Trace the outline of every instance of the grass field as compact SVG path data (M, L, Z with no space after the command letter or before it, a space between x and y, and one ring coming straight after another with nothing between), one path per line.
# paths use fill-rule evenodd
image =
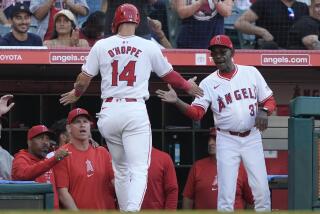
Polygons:
M46 214L50 213L65 214L72 214L76 213L87 214L99 214L103 213L110 214L119 214L120 212L115 211L109 212L111 211L81 211L77 212L71 211L39 211L33 210L35 211L17 210L0 210L0 214ZM217 214L220 212L212 211L204 211L199 210L195 211L143 211L139 213L146 214L161 214L167 213L188 214ZM274 211L271 213L276 214L295 214L293 213L300 214L309 214L320 213L320 211ZM256 212L253 211L239 211L234 213L251 214Z

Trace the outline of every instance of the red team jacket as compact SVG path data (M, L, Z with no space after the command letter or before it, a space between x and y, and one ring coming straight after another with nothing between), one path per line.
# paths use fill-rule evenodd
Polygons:
M41 159L31 154L26 150L21 150L16 154L15 154L12 166L12 180L33 180L40 183L51 183L53 187L54 195L54 208L59 208L58 196L55 183L55 178L53 172L51 168L57 163L57 161L54 156L48 159Z
M216 159L210 157L205 158L195 162L191 169L184 189L183 196L188 198L194 200L194 209L217 209L217 196L218 192L217 179L217 172ZM253 205L253 197L248 182L247 175L241 163L239 170L239 173L237 182L237 186L234 209L245 209L245 202Z
M112 182L114 177L112 167L110 153L103 147L94 148L90 145L87 151L81 151L75 148L73 144L69 143L64 146L71 154L58 163L54 168L54 172L56 177L56 182L57 188L68 188L69 193L70 193L79 209L115 209L115 191Z
M148 173L148 180L147 189L142 206L142 209L177 209L178 195L178 186L176 174L174 166L171 157L166 153L152 147L151 158L151 162Z

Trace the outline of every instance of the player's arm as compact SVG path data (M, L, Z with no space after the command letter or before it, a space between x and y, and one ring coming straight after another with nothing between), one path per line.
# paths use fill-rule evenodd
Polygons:
M254 35L257 35L261 37L266 41L271 41L274 39L273 36L267 29L254 25L254 22L259 18L258 16L253 10L249 9L243 13L236 21L234 25L236 29L242 32L243 33Z
M221 1L217 0L213 0L213 2L217 11L221 16L226 17L230 16L232 13L233 6L234 4L233 0L227 0Z
M302 38L302 42L307 49L312 50L320 50L320 42L318 36L319 35L310 35L306 36Z
M63 208L71 210L78 210L77 206L76 206L75 202L70 193L69 193L67 188L59 188L57 189L58 193L59 200L60 204L64 207Z
M171 85L175 88L181 89L185 91L190 95L196 97L202 97L203 95L203 91L195 82L195 81L197 78L198 77L194 77L188 80L188 81L183 78L178 72L172 70L172 71L168 73L164 76L162 78L163 80Z
M276 107L276 102L273 96L270 96L270 97L263 101L259 106L259 110L256 117L255 121L255 125L260 131L264 131L268 126L268 115L271 115L275 109Z
M176 93L169 83L168 87L169 89L169 91L157 90L156 93L159 98L164 102L175 104L178 109L183 113L190 118L194 120L201 120L205 113L205 110L202 108L197 106L193 106L186 103L180 99L178 97Z
M91 81L92 77L85 73L86 72L81 72L78 76L75 83L74 84L74 89L66 93L61 95L60 102L61 104L65 105L73 103L75 103L87 89Z

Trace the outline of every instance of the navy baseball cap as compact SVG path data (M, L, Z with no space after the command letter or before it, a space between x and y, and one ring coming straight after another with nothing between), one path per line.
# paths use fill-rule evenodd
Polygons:
M24 2L18 2L13 4L9 7L10 13L10 18L13 18L16 14L21 12L25 12L31 15L32 15L32 14L29 8L29 5Z

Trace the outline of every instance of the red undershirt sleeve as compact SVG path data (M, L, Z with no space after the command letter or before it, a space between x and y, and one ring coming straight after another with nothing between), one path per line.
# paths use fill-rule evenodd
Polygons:
M166 74L165 76L161 77L164 81L170 84L175 88L181 89L185 91L187 91L191 88L191 84L186 80L177 72L172 70L172 71Z
M189 105L185 112L183 113L187 116L193 120L201 120L205 113L205 110L201 107L199 106Z
M262 106L268 109L268 115L271 115L275 109L276 107L276 102L273 96L270 97L262 103Z

